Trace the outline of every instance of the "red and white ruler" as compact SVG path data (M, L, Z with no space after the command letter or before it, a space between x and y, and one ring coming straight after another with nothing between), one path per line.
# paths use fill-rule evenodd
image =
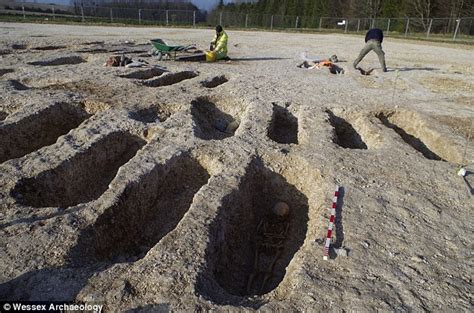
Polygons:
M328 227L327 236L325 243L324 249L323 260L328 260L330 243L331 243L332 236L334 224L336 212L336 207L338 199L339 193L339 186L336 186L332 203L331 212L331 214Z

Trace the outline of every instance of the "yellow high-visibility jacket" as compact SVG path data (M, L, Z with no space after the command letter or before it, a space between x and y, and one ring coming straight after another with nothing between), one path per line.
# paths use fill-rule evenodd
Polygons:
M217 37L217 33L211 42L215 47L214 50L215 51L217 60L227 57L228 50L227 48L228 36L225 31L222 31L219 37Z

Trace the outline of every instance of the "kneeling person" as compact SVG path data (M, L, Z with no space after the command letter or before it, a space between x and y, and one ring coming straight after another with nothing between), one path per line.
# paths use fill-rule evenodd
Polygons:
M216 33L212 41L211 42L210 49L211 53L208 54L211 55L216 55L210 57L211 61L224 59L227 58L228 48L227 50L228 36L226 33L223 29L221 25L217 25L216 28ZM212 60L212 58L216 59Z
M199 54L188 56L184 56L176 58L176 61L202 61L213 62L224 59L228 59L227 55L228 51L227 46L228 40L228 36L223 29L221 25L216 25L216 33L210 44L210 51L205 51L203 54L200 50Z

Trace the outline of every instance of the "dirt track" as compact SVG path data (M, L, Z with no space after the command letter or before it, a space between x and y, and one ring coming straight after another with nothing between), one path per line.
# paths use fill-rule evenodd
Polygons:
M384 44L389 72L383 74L373 53L364 58L363 68L375 68L371 76L363 76L349 66L363 45L363 38L355 36L228 31L231 62L207 63L180 63L147 57L151 37L206 48L214 32L209 30L67 26L0 23L0 166L0 300L76 300L105 304L109 311L146 310L237 309L361 311L470 311L472 300L472 196L456 172L460 163L468 164L467 182L474 185L474 55L472 47L386 39ZM289 231L273 274L263 288L246 288L253 269L257 227L278 200L290 204ZM322 253L334 185L342 186L333 246L347 252L323 262ZM327 69L305 70L296 67L302 51L321 59L337 54L346 73L334 76ZM168 68L168 73L157 70L102 67L108 56L120 53Z

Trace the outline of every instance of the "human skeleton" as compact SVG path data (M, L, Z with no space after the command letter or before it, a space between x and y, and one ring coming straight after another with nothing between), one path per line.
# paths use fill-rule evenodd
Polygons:
M288 235L289 225L289 206L283 202L279 202L272 208L272 213L261 220L257 227L256 247L253 271L249 277L247 285L247 293L251 295L254 284L259 294L263 293L266 284L273 274L275 264L282 254L284 249L284 243ZM259 289L258 289L256 280L261 277L263 277L262 282Z

